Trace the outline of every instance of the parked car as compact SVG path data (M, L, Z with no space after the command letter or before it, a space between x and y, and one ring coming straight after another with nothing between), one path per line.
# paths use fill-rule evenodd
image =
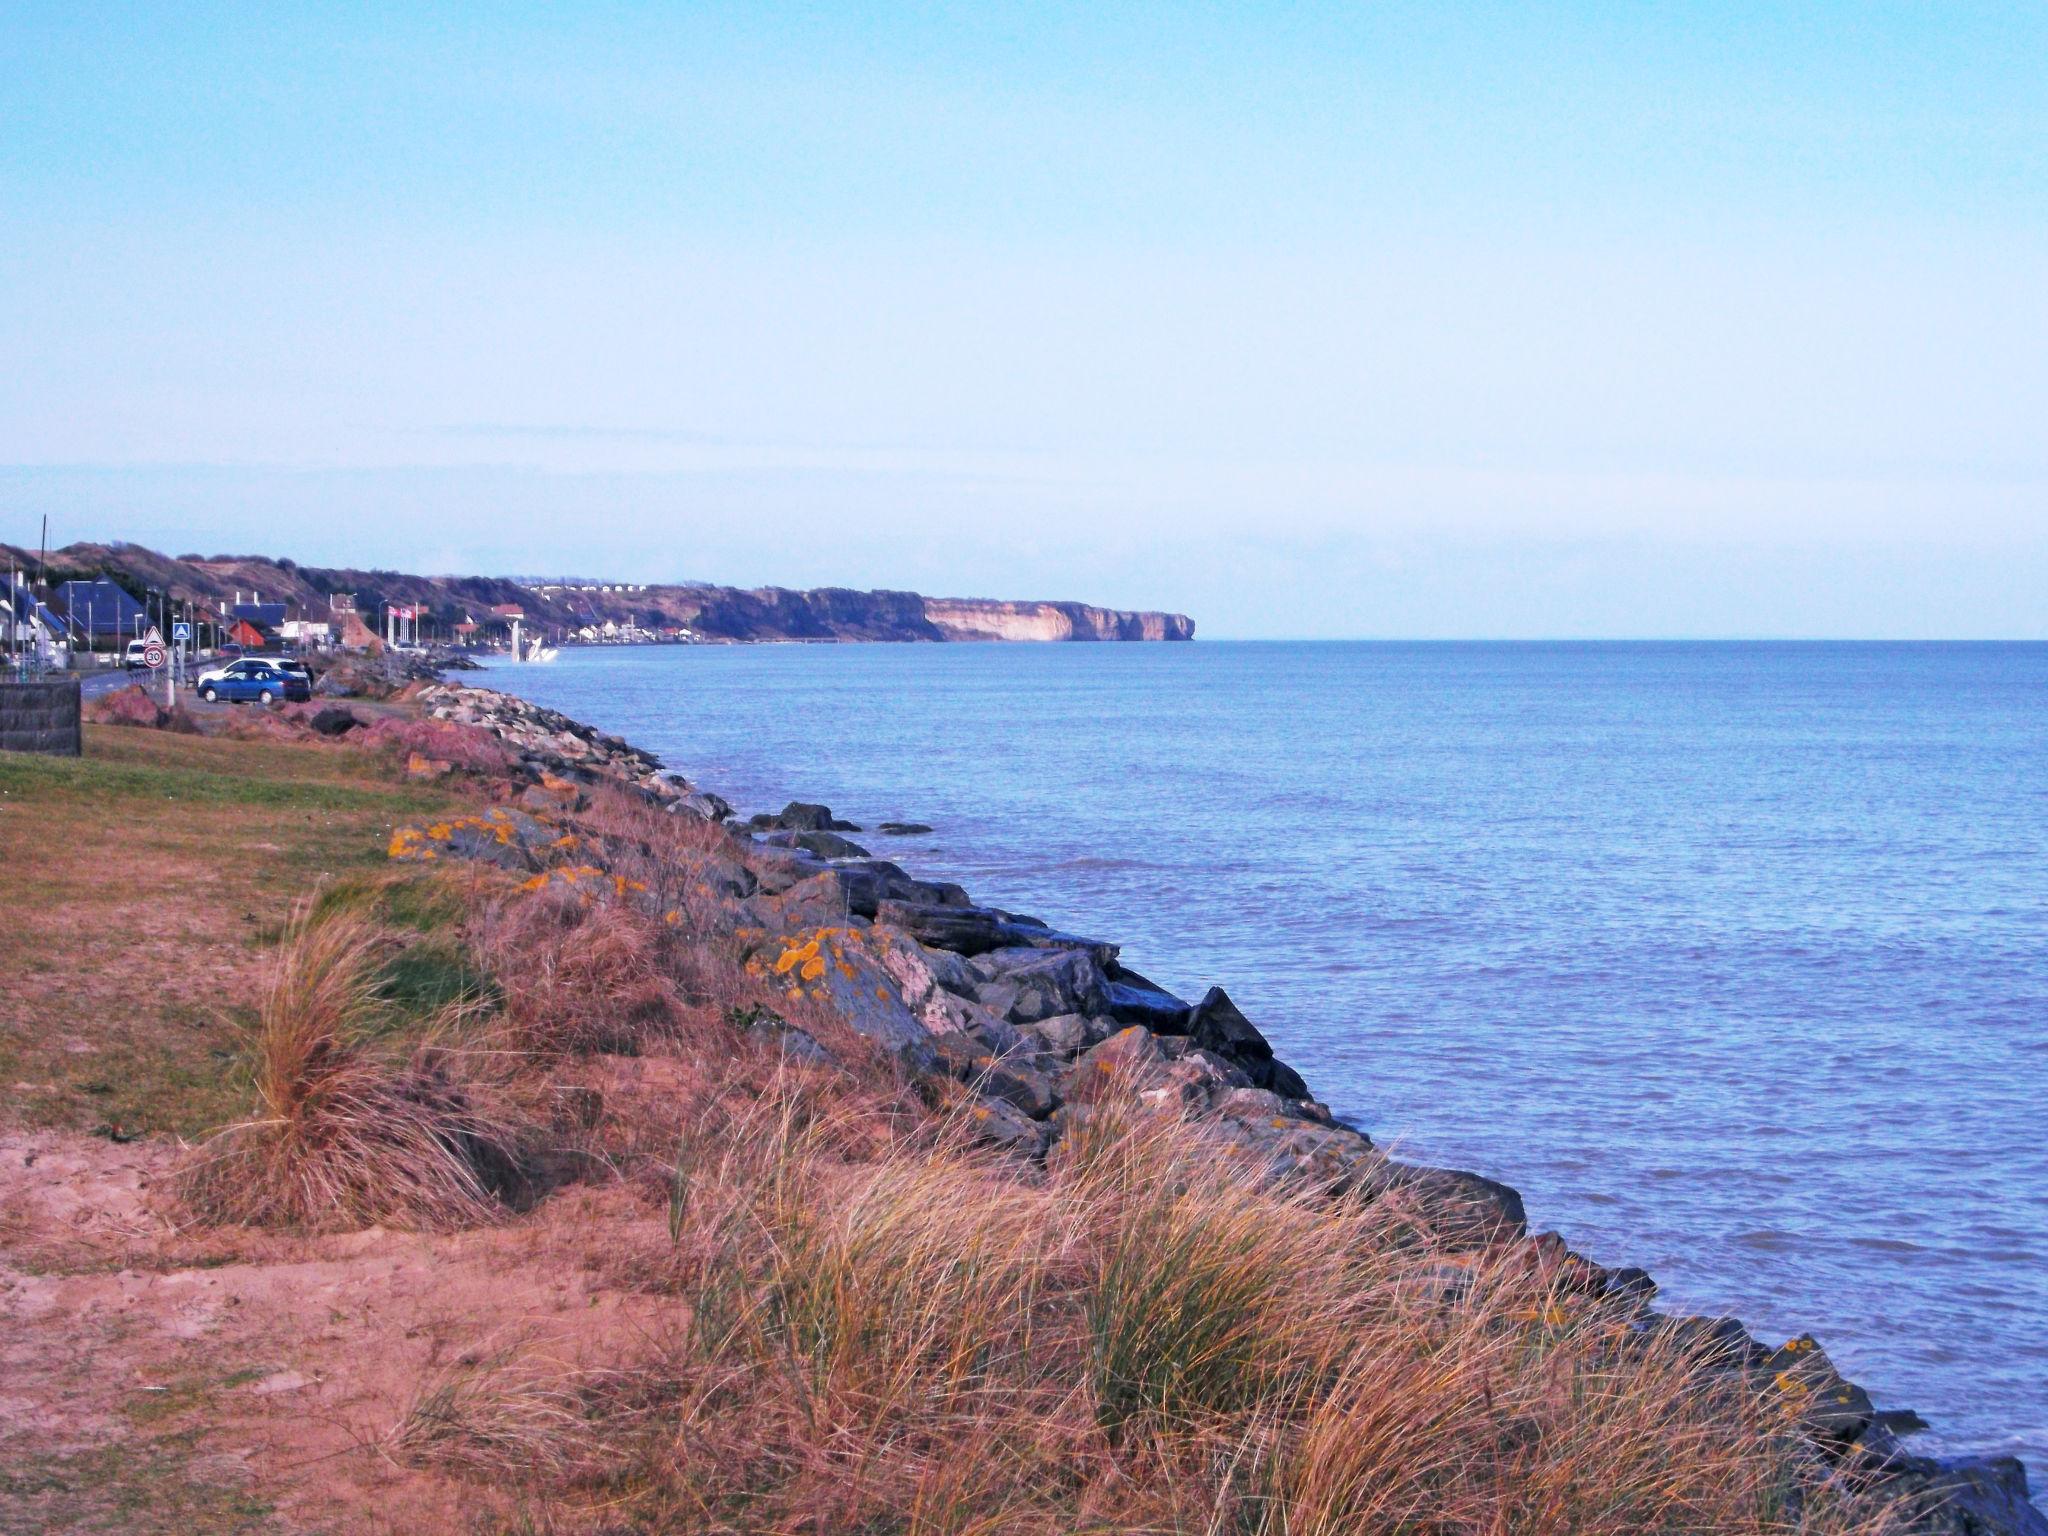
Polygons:
M311 686L303 674L284 671L265 661L244 658L215 675L202 679L198 685L200 696L208 702L257 702L266 705L278 700L302 701L311 699Z
M195 685L203 689L206 684L232 674L236 674L236 670L260 666L298 677L310 686L310 674L303 663L294 658L273 656L251 656L236 658L203 670L195 680Z

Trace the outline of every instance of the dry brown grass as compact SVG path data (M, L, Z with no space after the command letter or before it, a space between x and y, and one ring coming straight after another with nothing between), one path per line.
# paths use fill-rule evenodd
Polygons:
M566 886L513 894L495 906L479 925L478 947L503 992L505 1031L512 1046L542 1058L602 1052L635 1055L654 1043L674 1036L683 1025L684 1005L671 971L678 946L674 933L656 917L623 900L599 899Z
M501 1209L493 1186L516 1165L511 1131L478 1108L445 1049L421 1046L398 1060L383 1041L392 1013L378 986L382 947L377 931L354 915L314 921L302 911L287 929L261 1002L249 1049L259 1116L226 1129L199 1147L178 1181L181 1196L197 1214L216 1222L323 1229L381 1223L424 1228L453 1227L490 1219Z
M876 1136L871 1092L784 1063L765 1082L715 1081L680 1120L668 1181L647 1191L669 1208L667 1257L635 1270L636 1282L676 1296L688 1326L607 1400L583 1396L553 1449L515 1458L550 1469L526 1484L560 1530L596 1507L636 1528L728 1532L1209 1532L1267 1536L1381 1532L1436 1536L1643 1536L1649 1533L1877 1536L1888 1524L1803 1457L1774 1406L1655 1337L1631 1330L1615 1305L1569 1292L1512 1253L1449 1264L1366 1206L1275 1190L1210 1157L1174 1126L1100 1118L1079 1154L1030 1179L928 1122ZM561 1397L546 1397L531 1431L546 1437Z

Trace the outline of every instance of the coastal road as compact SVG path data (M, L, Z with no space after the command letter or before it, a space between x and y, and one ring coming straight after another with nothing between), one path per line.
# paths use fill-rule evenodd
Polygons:
M150 675L143 672L129 672L123 668L115 667L84 674L81 678L81 695L88 700L133 682L146 682ZM154 690L160 697L162 684L159 676Z

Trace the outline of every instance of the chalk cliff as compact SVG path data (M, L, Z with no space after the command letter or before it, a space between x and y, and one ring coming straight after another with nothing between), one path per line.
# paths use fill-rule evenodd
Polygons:
M1173 613L1115 610L1068 602L927 598L923 600L923 615L949 640L1040 641L1184 641L1193 639L1194 623L1187 616Z

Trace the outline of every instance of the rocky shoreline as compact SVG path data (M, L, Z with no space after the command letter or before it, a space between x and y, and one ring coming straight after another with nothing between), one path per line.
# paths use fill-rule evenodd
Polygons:
M1574 1253L1556 1232L1531 1233L1518 1193L1478 1174L1398 1162L1332 1113L1219 986L1191 1003L1126 966L1116 943L1062 931L1036 916L983 905L957 884L919 879L856 840L864 832L820 804L797 803L741 821L727 802L663 768L655 757L566 716L488 689L434 683L418 691L421 719L363 723L406 749L413 772L431 776L467 768L505 779L509 803L464 822L406 830L391 847L396 859L482 859L541 883L610 875L603 839L562 833L594 784L611 783L727 831L722 851L696 874L709 910L741 940L748 970L781 986L792 1001L825 1008L896 1057L908 1073L951 1080L974 1094L976 1134L1028 1160L1085 1126L1104 1093L1125 1094L1268 1179L1373 1202L1428 1222L1442 1262L1436 1271L1445 1296L1456 1295L1477 1256L1514 1256L1568 1291L1597 1300L1627 1330L1682 1340L1713 1370L1774 1401L1818 1478L1848 1473L1893 1499L1913 1530L1947 1536L2048 1536L2048 1523L2028 1500L2025 1468L2012 1456L1943 1459L1912 1454L1899 1438L1922 1424L1915 1413L1879 1410L1809 1336L1771 1348L1732 1318L1681 1317L1656 1309L1657 1284L1641 1269L1604 1267ZM827 1048L797 1025L766 1013L751 1022L796 1054L820 1060Z

